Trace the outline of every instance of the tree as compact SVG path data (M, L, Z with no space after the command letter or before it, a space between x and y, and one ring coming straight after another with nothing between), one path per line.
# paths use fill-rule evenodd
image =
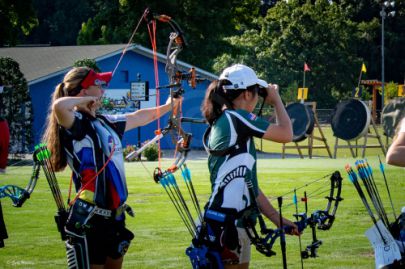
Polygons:
M33 133L32 129L33 115L31 99L29 94L27 82L20 70L17 62L10 58L2 58L0 60L0 85L4 86L4 90L2 94L0 94L0 114L8 121L10 129L10 147L9 151L12 153L24 153L29 152L29 148L33 142Z
M21 37L21 43L30 44L70 45L76 45L77 36L83 22L98 12L92 4L97 0L71 0L67 1L63 0L33 0L33 4L34 8L37 12L38 20L38 27L34 28L28 37Z
M303 4L297 1L278 2L275 7L271 8L264 19L257 19L260 30L247 30L241 35L226 39L234 48L218 58L214 68L218 72L227 65L237 62L241 62L251 66L259 72L260 76L272 82L277 83L286 88L298 81L298 85L302 85L303 66L306 61L311 67L311 72L307 73L307 85L310 89L309 95L310 99L318 101L320 107L333 106L336 101L334 96L340 96L351 90L355 84L358 66L361 66L361 59L357 56L355 46L357 39L356 24L347 18L339 5L330 3L326 0L318 0L313 4L309 1Z
M2 0L0 3L0 46L9 45L15 45L18 41L19 34L28 35L30 32L38 23L32 4L31 0Z
M370 78L381 79L381 16L380 18L381 4L385 1L377 0L339 0L338 2L342 9L350 19L358 24L358 38L361 40L357 47L357 53L359 57L364 59L368 64L368 75ZM387 81L403 82L405 78L405 1L395 1L395 8L391 9L396 11L395 17L387 17L385 21L385 75Z
M85 58L87 59L78 60L72 65L75 67L88 67L92 69L96 72L101 72L100 68L97 66L97 62L93 59L91 59Z
M171 16L181 27L185 34L188 46L181 55L181 59L211 71L214 58L221 55L229 44L223 41L224 37L236 34L240 31L252 27L252 17L259 16L260 0L235 0L231 1L199 0L159 1L145 1L123 0L121 1L99 1L95 2L98 13L83 23L77 40L79 44L98 44L127 43L129 38L146 7L149 7L152 14L166 14ZM165 53L170 29L165 23L158 23L157 38L158 51ZM143 22L133 42L150 48L150 42L145 22Z

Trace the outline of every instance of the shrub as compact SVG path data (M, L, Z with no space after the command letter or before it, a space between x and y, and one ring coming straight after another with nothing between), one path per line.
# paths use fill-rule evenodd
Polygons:
M137 151L137 147L134 145L128 145L124 148L123 153L124 158L130 153L135 151L136 149ZM129 160L131 161L135 161L138 159L136 158L131 159L133 160Z
M156 161L158 158L159 153L158 146L156 143L153 143L146 147L147 148L143 151L143 155L147 160L148 161ZM144 142L147 143L148 141Z

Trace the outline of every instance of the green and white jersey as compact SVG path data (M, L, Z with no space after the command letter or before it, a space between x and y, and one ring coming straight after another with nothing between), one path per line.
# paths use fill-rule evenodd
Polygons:
M246 182L252 182L255 195L258 196L258 187L256 167L257 157L253 137L261 138L265 133L270 123L244 110L225 110L221 116L216 121L211 128L211 132L208 141L208 146L210 150L222 150L227 149L233 145L238 144L229 154L222 156L215 156L211 154L208 159L208 163L212 188L212 193L207 206L210 209L222 211L228 211L228 209L235 209L239 212L247 207L251 204L251 199Z

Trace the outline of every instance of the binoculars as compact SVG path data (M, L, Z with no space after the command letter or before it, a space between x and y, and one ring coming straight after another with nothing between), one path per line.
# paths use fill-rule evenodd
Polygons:
M264 99L267 97L267 89L265 88L260 88L262 87L258 88L258 95Z

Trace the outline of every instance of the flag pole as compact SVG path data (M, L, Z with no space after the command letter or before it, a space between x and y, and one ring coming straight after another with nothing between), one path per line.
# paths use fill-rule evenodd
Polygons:
M309 67L308 69L307 66L306 62L304 62L303 78L303 89L301 101L302 105L304 102L304 97L305 81L306 81L305 79L307 68L309 71Z
M361 68L358 81L358 87L360 90L359 86L360 88L360 84L363 71L362 68Z

